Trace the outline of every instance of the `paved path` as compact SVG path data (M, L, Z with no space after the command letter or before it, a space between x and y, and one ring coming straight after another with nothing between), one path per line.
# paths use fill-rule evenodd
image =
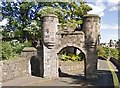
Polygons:
M3 86L87 86L87 87L90 86L109 86L114 88L114 84L112 76L110 69L106 60L98 60L98 79L94 80L86 80L84 76L82 75L84 74L79 74L79 71L68 73L70 74L65 74L61 77L60 78L55 80L45 79L37 77L33 77L31 76L25 77L10 81L11 82L7 82L3 83ZM120 83L120 75L117 71L114 65L112 64L110 64L114 67L114 71L117 75L119 81ZM7 87L9 88L11 87Z

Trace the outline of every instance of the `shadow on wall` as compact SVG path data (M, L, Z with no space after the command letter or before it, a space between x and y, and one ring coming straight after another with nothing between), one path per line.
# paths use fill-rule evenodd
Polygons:
M30 60L31 70L31 75L36 76L40 76L40 68L39 70L40 66L39 61L37 57L36 56L32 56Z

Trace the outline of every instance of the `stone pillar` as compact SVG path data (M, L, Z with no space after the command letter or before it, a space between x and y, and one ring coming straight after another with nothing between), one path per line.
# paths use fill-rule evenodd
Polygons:
M58 22L58 20L57 16L50 14L43 16L42 19L42 28L43 38L42 36L43 40L43 53L44 51L43 56L43 63L42 61L43 65L43 68L42 68L44 72L43 73L43 77L46 78L57 78L58 76L58 63L57 56L55 50L56 37L56 33L58 30L58 26L57 28Z
M33 47L26 47L22 50L21 57L26 58L27 62L26 64L27 64L27 67L28 67L28 73L29 75L32 75L32 67L33 67L32 63L31 63L33 61L33 58L34 58L34 61L36 61L37 63L36 64L39 63L39 61L37 57L37 49ZM38 69L37 71L38 71L38 73L40 73L39 71L41 70L39 70L39 67L35 69ZM38 61L38 62L37 61Z
M92 14L87 14L89 15L85 15L83 21L84 22L83 25L83 30L85 34L85 45L87 53L85 54L87 55L86 58L86 68L85 66L86 71L85 74L87 79L92 79L97 77L97 63L98 59L97 52L97 45L98 39L100 32L100 17L98 15Z
M22 50L21 57L23 57L27 59L31 59L32 56L36 56L37 58L37 49L33 47L26 47Z

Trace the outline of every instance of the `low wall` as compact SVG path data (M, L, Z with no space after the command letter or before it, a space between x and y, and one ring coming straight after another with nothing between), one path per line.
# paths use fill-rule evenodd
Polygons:
M0 81L4 82L12 80L18 78L23 77L29 75L30 75L29 72L28 66L29 68L28 64L29 66L28 61L29 59L24 58L20 58L18 59L12 60L0 61L0 67L2 67L2 71L0 71L0 75L1 75ZM59 67L61 70L61 72L66 73L68 73L72 71L77 71L77 70L81 73L85 72L84 71L84 61L77 62L67 61L68 62L59 61ZM36 71L40 72L38 70ZM38 69L38 67L36 68Z
M12 60L10 60L0 61L0 66L2 69L2 71L0 72L2 75L2 82L4 82L18 78L23 77L29 75L33 74L32 73L31 71L37 70L34 68L36 68L35 60L36 62L37 60L36 56L37 58L37 50L33 47L25 47L22 52L21 55L22 56L16 59ZM35 65L32 65L34 62ZM31 68L30 63L32 66ZM1 78L1 74L0 76Z
M20 58L12 60L0 61L0 83L1 81L4 82L18 78L23 77L28 75L39 76L40 76L40 64L39 60L40 58L38 60L37 56L37 52L36 49L30 47L26 47L28 48L23 49L23 51ZM84 69L84 61L75 62L69 61L62 62L64 61L59 61L59 68L60 68L62 72L67 73L69 73L71 71L77 71L77 70L82 73L83 73Z
M79 71L80 73L84 73L84 61L75 62L69 61L59 61L59 67L61 71L61 72L66 73L68 73L72 71Z
M0 62L0 88L1 88L2 80L2 62Z
M29 75L28 74L28 64L25 64L29 62L28 61L26 58L20 58L15 60L10 60L2 61L2 82L4 82L14 79L19 78L25 76Z

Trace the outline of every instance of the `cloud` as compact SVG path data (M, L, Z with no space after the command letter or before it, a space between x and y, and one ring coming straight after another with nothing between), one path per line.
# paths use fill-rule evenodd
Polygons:
M109 11L118 11L118 6L119 0L108 0L108 5Z
M7 24L8 20L6 19L5 19L0 22L0 26L5 26Z
M104 10L107 8L104 2L104 0L98 0L94 3L96 4L87 4L91 7L93 8L91 9L94 9L87 13L90 14L98 14L100 16L104 16Z
M116 24L111 25L107 24L102 24L101 27L101 29L113 29L118 30L118 25Z
M118 6L114 6L110 8L109 11L118 11Z
M118 4L118 3L120 0L108 0L108 4L110 5L114 5Z
M87 4L94 9L87 13L90 14L98 14L100 16L104 16L104 12L107 8L109 11L118 11L118 4L119 0L98 0L93 2L95 3L93 4L89 3L91 4Z
M99 7L92 4L87 4L91 7L92 7L93 10L89 11L88 14L98 14L100 16L104 16L104 13L102 8L99 8Z

